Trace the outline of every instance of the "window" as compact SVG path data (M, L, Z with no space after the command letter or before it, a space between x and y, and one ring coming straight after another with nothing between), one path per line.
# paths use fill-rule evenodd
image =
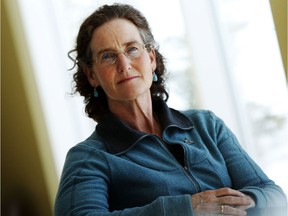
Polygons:
M273 179L288 193L286 182L288 176L283 172L288 166L288 148L285 142L288 138L287 113L287 89L273 22L268 0L185 0L157 1L148 0L144 2L140 0L121 1L121 2L132 4L143 12L150 23L156 40L159 44L161 53L166 57L169 75L168 88L170 94L169 105L177 109L198 108L210 109L223 119L237 136L243 146L268 174ZM82 98L70 95L71 91L72 72L67 70L73 65L67 57L67 52L73 48L78 29L84 18L98 7L104 3L109 4L115 1L99 0L45 0L41 1L33 0L18 0L23 18L36 77L57 166L58 174L60 175L67 151L74 145L89 136L95 126L94 122L85 116Z
M234 84L237 88L237 95L241 102L240 106L243 114L246 119L243 123L243 127L249 128L250 141L246 148L253 157L272 179L282 186L286 193L288 192L287 182L288 174L284 171L288 166L288 148L287 144L288 136L288 96L284 68L282 62L269 1L257 0L235 0L231 1L221 0L215 4L215 11L219 18L219 29L225 49L225 55L231 58L226 57L230 65L231 76L233 76Z
M72 75L74 71L68 71L74 64L67 58L67 52L74 48L77 33L83 20L98 7L103 4L111 4L115 1L100 0L96 1L92 0L65 0L61 1L55 0L45 0L41 1L33 0L19 0L21 14L24 18L24 27L26 31L28 40L28 45L31 51L31 55L35 70L35 78L36 78L49 133L51 140L52 149L56 162L58 174L60 176L67 151L74 145L88 137L94 129L95 123L85 115L84 109L83 98L77 95L72 97ZM160 46L160 50L168 60L168 67L175 72L171 74L169 91L170 95L170 103L175 100L179 108L185 108L192 103L190 91L181 92L176 84L173 87L174 80L181 80L183 85L187 86L191 89L188 72L189 64L187 52L184 37L185 34L180 5L178 0L172 0L166 3L165 10L161 12L161 16L159 16L159 8L161 8L163 3L159 1L153 1L153 7L150 7L152 0L146 1L122 1L140 8L149 21L156 40ZM183 97L179 97L179 95L185 95L187 100ZM170 31L172 27L178 31ZM181 75L186 73L186 78ZM33 7L33 13L30 12ZM169 16L173 14L176 16Z
M288 96L284 70L281 58L269 2L268 0L218 0L190 1L182 0L184 13L190 40L191 51L193 55L198 79L197 83L200 89L204 108L211 109L224 119L236 134L243 146L272 179L276 181L288 194L288 188L286 183L288 175L282 171L288 167L288 148L287 144L288 136Z

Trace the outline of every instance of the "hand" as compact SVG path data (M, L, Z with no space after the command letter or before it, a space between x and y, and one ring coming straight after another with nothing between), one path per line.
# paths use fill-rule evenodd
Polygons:
M215 190L209 190L199 193L192 195L192 205L194 212L195 216L216 215L235 215L239 216L246 215L246 210L250 208L255 207L255 202L251 197L240 192L229 188L223 188Z

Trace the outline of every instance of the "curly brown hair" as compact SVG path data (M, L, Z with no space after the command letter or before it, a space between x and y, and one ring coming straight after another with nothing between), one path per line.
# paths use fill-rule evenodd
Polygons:
M94 97L93 94L94 88L90 84L84 72L84 67L92 67L92 52L90 46L90 42L92 38L93 31L105 23L118 18L129 20L136 26L144 43L150 45L155 50L157 67L156 66L155 72L158 77L158 81L154 81L150 89L152 98L152 100L161 99L167 102L169 95L165 88L166 68L164 62L164 58L159 51L159 47L157 46L147 20L140 12L130 5L124 4L115 4L111 5L103 5L86 18L80 27L76 41L76 48L72 50L68 53L69 58L75 63L72 69L76 67L76 71L73 75L73 79L75 84L74 89L74 93L79 92L80 96L84 96L85 110L86 114L97 122L99 122L104 113L108 110L107 96L101 87L96 87L99 93L99 97ZM76 54L75 60L70 54L75 52Z

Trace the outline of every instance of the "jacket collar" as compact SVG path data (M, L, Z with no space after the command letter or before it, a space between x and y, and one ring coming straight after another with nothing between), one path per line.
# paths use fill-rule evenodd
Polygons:
M96 129L97 133L105 140L105 145L110 153L115 154L119 154L122 152L126 151L131 147L138 141L149 134L139 131L133 129L120 120L111 112L107 112L104 116L102 120L97 124ZM186 116L180 112L170 108L167 105L163 100L153 101L153 107L154 111L157 116L163 130L163 131L169 127L176 127L184 129L189 128L193 125Z

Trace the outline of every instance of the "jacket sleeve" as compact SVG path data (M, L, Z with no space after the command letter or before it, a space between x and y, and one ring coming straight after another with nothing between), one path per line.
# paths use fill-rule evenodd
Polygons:
M262 208L287 207L287 199L284 193L281 188L268 178L261 168L255 163L243 149L238 142L237 138L234 135L224 123L222 120L217 117L211 112L210 115L214 121L215 128L217 139L218 147L224 159L230 175L234 189L236 189L253 197L256 203L256 208Z
M129 208L117 211L110 212L109 207L109 186L110 182L109 173L109 165L106 160L103 152L90 149L85 146L75 146L68 152L63 170L54 207L54 216L116 216L124 215L127 216L179 216L186 216L193 215L191 204L191 196L187 195L158 197L158 198L145 206Z

